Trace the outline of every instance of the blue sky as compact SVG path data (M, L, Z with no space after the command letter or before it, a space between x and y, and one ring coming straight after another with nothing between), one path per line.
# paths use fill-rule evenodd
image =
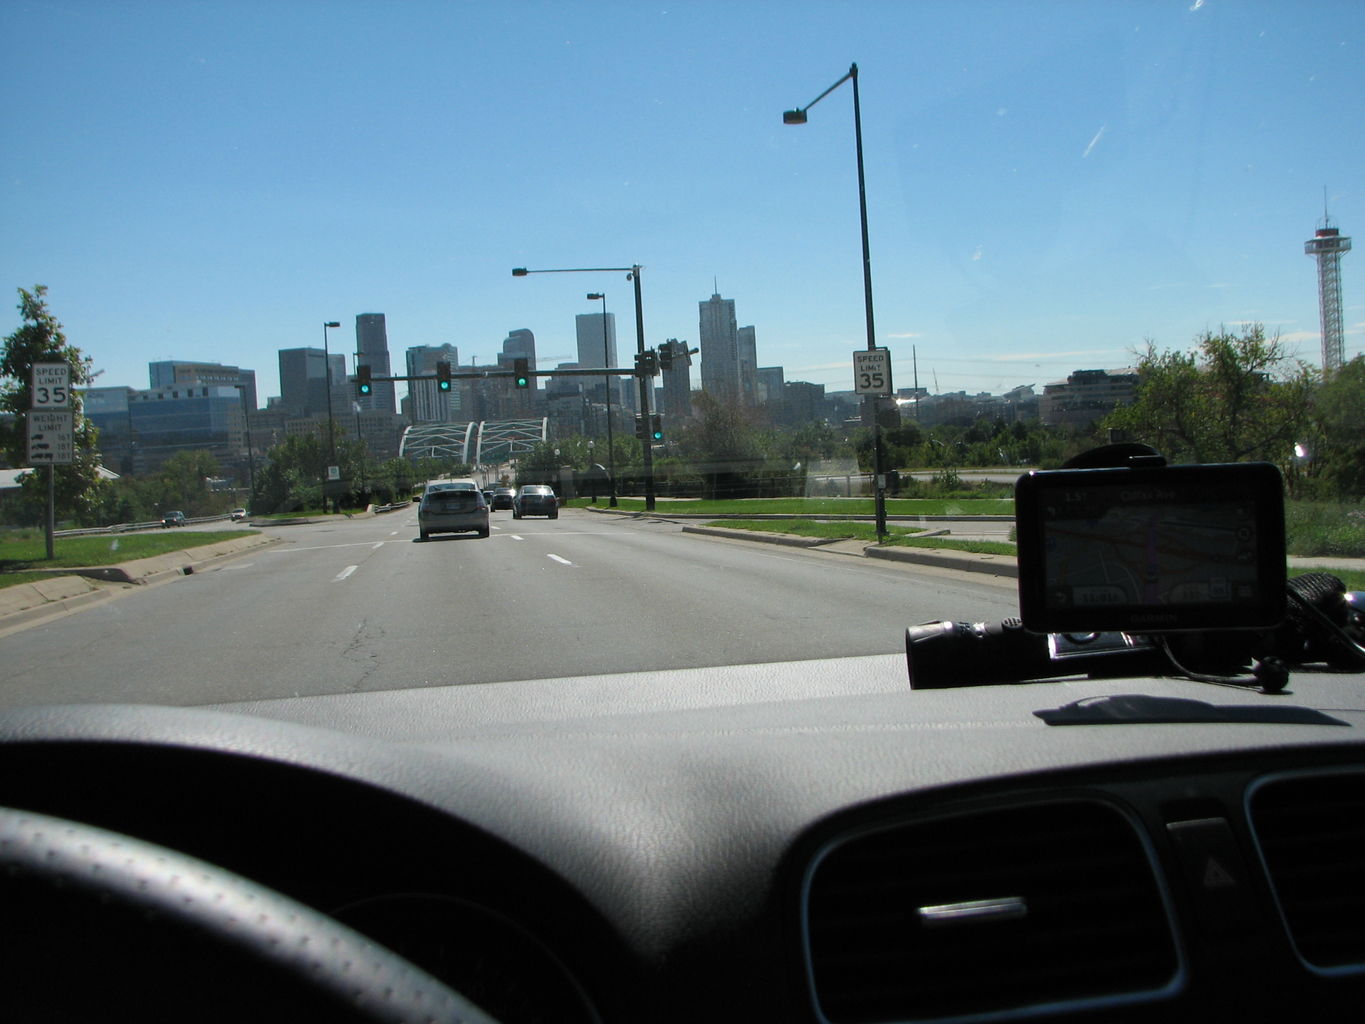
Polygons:
M338 319L332 350L351 352L355 314L385 312L395 361L409 345L456 343L464 360L490 361L511 328L534 331L542 370L574 356L574 314L599 310L584 294L605 290L626 352L634 345L632 287L623 274L510 276L511 269L642 265L646 343L698 339L698 304L718 288L756 332L760 362L839 391L852 387L851 352L866 345L850 85L829 94L800 128L781 121L859 63L877 341L891 348L898 387L911 384L913 346L921 384L938 391L994 391L1061 378L1074 368L1123 366L1146 340L1182 349L1201 331L1258 320L1316 365L1320 357L1316 270L1302 249L1327 208L1343 233L1365 239L1365 5L1358 0L1118 2L1096 0L861 2L156 2L3 0L0 78L7 114L0 157L0 287L43 285L69 336L105 371L99 383L146 387L149 360L213 360L257 369L261 397L277 393L277 349L321 344L321 322ZM1342 259L1348 358L1365 350L1365 251Z

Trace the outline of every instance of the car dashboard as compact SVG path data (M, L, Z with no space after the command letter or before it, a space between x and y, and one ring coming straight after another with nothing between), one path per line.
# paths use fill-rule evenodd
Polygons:
M428 972L501 1021L837 1021L1343 1019L1365 995L1365 675L1302 672L1281 695L1168 679L1062 680L1036 684L911 691L902 657L872 657L297 698L203 708L89 705L0 712L0 804L111 830L200 858L334 918Z

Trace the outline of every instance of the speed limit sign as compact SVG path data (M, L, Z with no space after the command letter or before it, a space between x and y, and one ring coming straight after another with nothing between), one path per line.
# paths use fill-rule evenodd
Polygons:
M855 393L865 395L888 396L892 394L891 368L889 350L882 347L854 352L854 373Z
M66 409L71 407L70 384L70 365L65 363L34 363L32 367L31 408L35 410L58 409Z

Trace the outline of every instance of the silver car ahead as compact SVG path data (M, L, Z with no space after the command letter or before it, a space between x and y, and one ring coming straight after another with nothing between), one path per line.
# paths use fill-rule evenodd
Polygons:
M418 515L420 539L425 540L432 534L443 532L476 532L479 537L487 538L490 532L488 506L481 491L475 488L445 487L429 489L419 504Z

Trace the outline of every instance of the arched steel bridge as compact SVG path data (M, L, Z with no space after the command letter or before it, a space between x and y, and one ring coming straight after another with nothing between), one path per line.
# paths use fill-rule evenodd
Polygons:
M427 423L408 426L400 439L399 456L410 459L428 458L449 459L471 464L501 463L531 451L535 445L547 440L548 418L499 421L476 421L465 423Z

